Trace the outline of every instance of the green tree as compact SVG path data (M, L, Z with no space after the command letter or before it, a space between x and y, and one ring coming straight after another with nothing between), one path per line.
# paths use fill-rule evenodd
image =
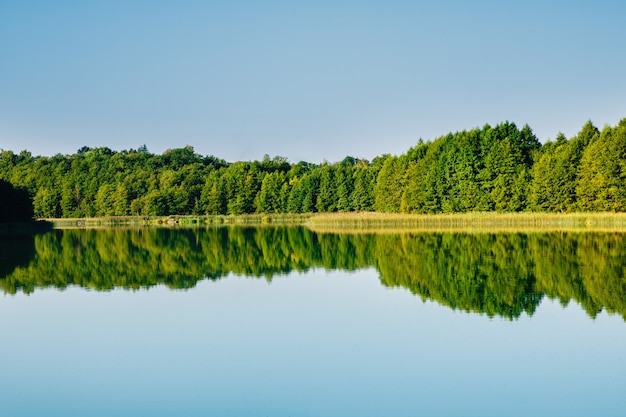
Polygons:
M354 158L348 157L351 158L348 163L344 164L346 160L339 166L335 168L335 176L337 199L336 207L337 211L348 212L353 210L352 201L353 199L354 185L355 187L353 174L354 166Z
M578 177L577 195L580 209L590 211L626 211L626 119L623 119L618 126L612 128L608 126L603 129L599 137L591 142L584 151L581 159Z
M42 187L37 190L33 201L34 215L38 218L57 218L61 217L60 195L57 191Z
M226 214L226 202L225 185L217 170L208 175L201 194L200 202L203 213L213 215L219 215Z
M316 169L319 180L319 190L317 196L315 208L319 212L333 212L337 210L337 186L335 176L335 169L329 164L326 163Z
M268 174L263 178L258 200L258 211L264 213L277 213L282 211L283 202L282 201L283 197L282 190L285 179L285 177L283 173L279 171L275 171Z
M96 214L98 216L110 216L114 214L114 211L112 201L112 197L114 190L113 185L109 184L103 184L98 191L95 198Z
M354 189L352 195L352 206L355 211L372 211L374 207L374 193L375 173L373 169L369 167L366 161L355 166L353 177L354 177Z
M385 157L385 159L376 180L376 184L374 190L374 207L376 211L387 212L399 212L401 207L403 193L406 181L406 173L408 162L407 158L392 156Z
M441 211L440 195L438 191L439 174L437 168L443 165L438 163L440 152L441 154L442 141L436 141L432 143L421 143L416 147L410 150L408 155L412 158L405 174L406 182L401 200L401 209L403 212L416 213L433 213Z
M557 137L555 142L544 145L541 153L532 169L532 181L529 199L530 206L533 210L558 212L573 211L579 208L577 195L578 177L582 155L586 147L598 132L589 121L580 133L569 141L560 133ZM592 130L597 132L589 135Z

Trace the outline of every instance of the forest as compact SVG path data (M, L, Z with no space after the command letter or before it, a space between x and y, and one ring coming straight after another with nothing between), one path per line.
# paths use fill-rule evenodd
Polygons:
M337 234L317 233L302 227L233 227L223 226L194 229L145 228L138 230L110 229L67 229L7 240L0 239L0 253L10 253L9 263L0 263L0 289L6 294L31 293L41 288L52 287L62 289L72 286L104 291L122 288L136 290L163 284L174 289L189 289L204 280L220 280L232 274L269 280L282 279L287 273L318 268L352 271L367 268L376 268L383 286L405 288L423 300L431 300L454 309L514 319L524 314L532 315L545 296L565 304L575 300L593 318L603 309L626 319L626 287L623 277L623 260L626 256L626 233L430 233L400 234Z
M370 161L349 156L338 162L315 164L303 161L293 163L280 156L266 156L260 161L227 162L217 157L198 155L191 146L168 150L160 155L149 152L146 146L131 150L114 151L106 147L95 148L83 147L73 155L34 156L26 150L17 154L10 150L0 151L0 179L31 196L35 218L70 218L137 215L146 216L181 215L236 215L254 213L289 213L370 211L404 213L511 212L528 211L539 212L626 211L626 117L615 126L606 126L600 131L589 120L572 139L560 134L554 140L542 144L527 124L520 129L511 122L448 134L427 142L421 140L402 155L381 155Z

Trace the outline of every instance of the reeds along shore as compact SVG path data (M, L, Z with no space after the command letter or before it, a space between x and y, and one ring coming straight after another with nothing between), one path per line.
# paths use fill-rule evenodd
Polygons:
M595 231L626 231L626 213L561 213L557 214L547 213L504 213L474 212L459 214L441 214L423 215L383 213L341 213L313 215L307 222L308 226L319 231L330 230L346 232L351 231L389 231L393 229L400 231L487 231L491 232L500 231L551 231L558 230Z
M319 231L336 232L359 232L380 231L384 232L429 231L529 231L556 230L597 231L626 231L626 213L575 213L561 214L539 213L478 213L422 215L368 212L353 213L262 214L231 216L171 216L157 217L135 216L82 218L78 219L45 219L58 228L125 227L202 227L210 225L300 225Z

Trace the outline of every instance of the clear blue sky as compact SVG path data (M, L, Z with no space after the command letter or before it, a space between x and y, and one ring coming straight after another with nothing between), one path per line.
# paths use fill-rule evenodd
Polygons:
M82 146L130 149L146 144L153 154L191 144L199 154L214 155L230 161L261 159L264 154L285 156L291 161L337 161L348 155L370 159L383 153L402 154L420 139L431 140L446 133L509 120L521 125L528 123L543 142L561 131L571 138L589 118L599 127L626 118L626 2L622 1L305 1L0 1L0 148L18 152L26 148L35 155L71 154Z

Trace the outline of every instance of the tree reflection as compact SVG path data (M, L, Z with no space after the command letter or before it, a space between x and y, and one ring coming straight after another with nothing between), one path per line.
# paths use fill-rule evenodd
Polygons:
M0 269L0 285L6 293L30 293L39 287L65 288L72 285L97 290L110 290L115 288L138 289L164 284L173 289L191 288L204 279L216 280L230 274L271 279L277 275L314 268L353 270L374 267L379 271L381 283L386 286L406 288L424 300L432 300L454 309L515 319L525 312L531 316L544 296L567 303L573 300L581 304L590 316L594 317L603 309L626 318L626 233L498 233L332 234L316 233L304 228L270 227L217 227L204 229L59 230L36 236L32 246L0 245L4 259L8 257L16 260L11 266Z
M10 274L18 267L27 267L35 254L34 237L30 234L22 234L20 235L0 235L0 277L8 276Z

